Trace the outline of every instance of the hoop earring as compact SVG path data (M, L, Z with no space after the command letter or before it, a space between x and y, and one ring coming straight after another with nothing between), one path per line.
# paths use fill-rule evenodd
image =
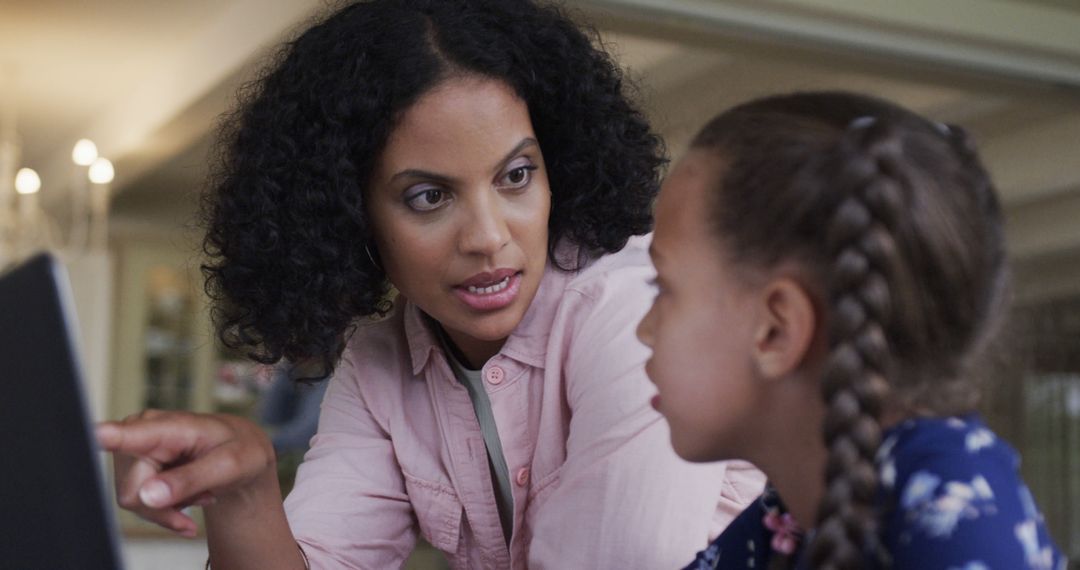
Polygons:
M375 259L367 245L365 243L364 249L368 257L372 264L376 269L380 271L384 271L380 265Z

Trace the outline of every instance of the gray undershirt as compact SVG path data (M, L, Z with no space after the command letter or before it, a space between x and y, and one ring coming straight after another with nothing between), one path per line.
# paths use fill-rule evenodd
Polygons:
M452 368L459 382L466 387L474 408L487 450L489 465L495 485L494 492L505 540L509 545L513 524L513 499L509 471L502 448L489 398L483 383L481 370L468 369L459 361L444 334L439 334L440 338Z

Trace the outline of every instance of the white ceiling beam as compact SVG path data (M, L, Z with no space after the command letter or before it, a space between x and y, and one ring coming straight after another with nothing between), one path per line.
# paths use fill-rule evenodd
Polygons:
M1009 79L1080 89L1080 13L1035 4L994 0L906 0L899 2L840 0L801 0L748 2L731 0L578 0L576 4L593 14L615 15L648 22L673 24L718 35L756 37L785 43L841 50L849 53L891 57L907 62L928 64Z
M1028 125L1020 125L1005 135L996 136L980 142L979 154L990 170L1007 203L1019 205L1051 198L1059 194L1077 191L1080 176L1080 112L1057 112L1052 118ZM1080 214L1074 218L1076 227L1080 229Z
M1020 260L1036 258L1040 256L1057 255L1080 252L1080 194L1075 187L1072 192L1064 192L1060 194L1020 205L1014 205L1006 207L1007 232L1010 252L1013 258Z

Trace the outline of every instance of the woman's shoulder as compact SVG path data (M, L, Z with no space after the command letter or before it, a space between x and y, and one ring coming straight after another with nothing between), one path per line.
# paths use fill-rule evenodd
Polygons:
M404 302L395 302L390 311L383 316L360 317L353 324L353 328L341 357L335 377L343 376L354 382L367 375L365 371L378 370L383 371L381 375L392 374L394 370L407 367L409 348L406 332Z
M399 298L394 300L389 311L382 315L375 315L359 317L352 323L353 328L346 347L346 351L367 350L375 344L377 350L384 350L404 336L405 329L404 308L405 302Z
M647 251L652 238L652 233L631 237L623 248L616 252L605 254L588 261L579 269L573 273L567 284L567 289L592 297L597 297L607 292L631 289L646 290L650 288L649 280L656 274Z

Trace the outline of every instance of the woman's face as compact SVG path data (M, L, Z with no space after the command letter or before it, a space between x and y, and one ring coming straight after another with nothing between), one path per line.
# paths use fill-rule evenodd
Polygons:
M439 323L474 367L494 354L522 319L536 293L546 265L550 193L543 159L526 105L506 83L485 78L467 77L450 79L428 92L403 114L378 162L366 198L383 267L394 287Z
M653 403L670 424L672 444L679 456L692 461L707 461L744 456L739 449L742 429L749 424L757 393L753 377L752 349L756 290L737 279L706 219L712 205L706 199L707 191L718 183L719 168L715 154L693 149L672 171L664 183L655 208L655 228L650 253L657 270L658 293L651 308L638 327L638 338L654 351L645 368L659 392Z

